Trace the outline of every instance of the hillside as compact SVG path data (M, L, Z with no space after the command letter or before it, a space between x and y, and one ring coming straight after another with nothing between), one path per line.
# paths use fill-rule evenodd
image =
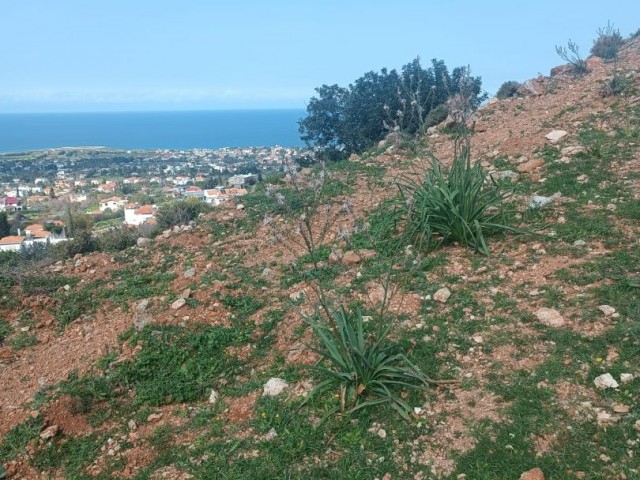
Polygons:
M376 229L385 213L383 201L396 195L398 182L421 177L430 151L446 165L452 162L453 140L442 125L417 142L382 145L359 157L284 179L242 198L242 205L225 205L191 225L165 232L149 243L115 254L90 254L31 271L0 294L0 395L0 459L10 478L261 479L281 478L426 479L521 479L570 479L640 479L640 83L640 37L626 42L616 63L589 58L590 73L577 77L560 68L557 75L530 80L528 96L491 101L476 112L470 154L502 185L514 189L508 200L518 232L489 237L490 256L453 243L418 256L412 247L393 253ZM338 389L305 399L323 377L309 366L318 361L318 337L304 319L321 311L319 295L364 312L370 330L382 316L393 320L390 337L428 377L456 382L431 386L426 392L402 391L402 398L413 407L408 421L385 403L344 416L331 412L341 406ZM601 95L616 70L624 82L618 95ZM313 217L300 220L305 200L318 197ZM316 245L311 253L299 231L307 224ZM553 131L565 132L556 141L546 138Z

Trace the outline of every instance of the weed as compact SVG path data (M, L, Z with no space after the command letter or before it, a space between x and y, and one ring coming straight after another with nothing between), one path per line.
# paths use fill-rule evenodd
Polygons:
M567 47L561 46L556 46L555 48L558 55L572 66L572 72L576 75L582 75L588 73L588 69L586 61L580 57L579 46L571 40L569 39Z
M8 344L15 350L23 349L38 344L38 339L35 334L31 334L27 332L21 332L8 340Z
M468 144L456 154L450 170L446 173L440 162L432 157L430 162L431 166L422 181L408 179L400 188L400 196L396 204L399 223L403 225L405 235L408 241L421 249L432 249L443 243L456 241L486 255L490 254L485 237L489 234L501 231L518 231L512 227L508 226L503 206L505 199L509 192L501 190L495 182L486 183L486 175L479 162L472 164Z
M13 334L13 329L9 323L2 319L0 319L0 345L2 345L6 337L8 337L12 332Z
M29 419L15 427L5 435L0 446L0 464L5 463L20 454L24 453L27 446L33 439L37 438L44 425L42 417L29 418Z
M591 49L591 54L606 60L613 60L617 58L618 53L624 42L619 30L614 28L614 25L608 22L606 27L597 29L597 36Z

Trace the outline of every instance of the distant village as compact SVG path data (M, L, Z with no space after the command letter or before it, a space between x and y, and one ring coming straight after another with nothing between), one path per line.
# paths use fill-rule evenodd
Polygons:
M9 234L0 236L0 251L18 251L40 244L52 244L68 240L65 221L70 212L91 216L94 231L123 225L134 227L154 224L157 211L164 204L175 200L200 201L216 206L245 194L266 176L283 171L288 164L301 163L308 158L309 152L302 148L277 146L261 148L234 148L181 150L127 151L98 148L64 148L33 152L0 154L0 213L11 224Z

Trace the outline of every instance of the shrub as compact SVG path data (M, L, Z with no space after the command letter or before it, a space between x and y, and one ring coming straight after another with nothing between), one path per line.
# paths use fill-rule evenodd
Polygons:
M604 84L600 92L603 97L612 96L618 95L624 92L630 85L630 81L616 73L611 79Z
M141 235L135 230L124 227L118 227L116 228L112 228L105 231L100 234L97 240L99 250L109 252L118 252L136 244L136 240Z
M424 127L427 128L437 125L447 119L448 113L448 109L446 104L442 104L433 108L427 115L424 122Z
M497 98L502 100L516 96L519 88L520 87L520 83L516 81L506 81L501 85L496 94Z
M497 231L516 231L505 224L503 202L509 192L502 191L492 179L487 183L486 176L479 162L472 165L468 145L462 149L458 151L448 172L445 171L441 163L433 156L430 161L431 169L427 171L422 181L408 179L400 187L400 196L396 201L398 224L404 227L404 234L409 242L420 248L433 249L442 243L455 241L468 246L481 253L489 255L485 235Z
M157 218L157 223L159 228L164 229L172 228L173 226L186 224L197 218L199 214L208 211L208 206L207 204L196 199L189 199L182 201L177 201L163 206L158 213Z
M606 27L597 30L598 37L594 41L594 43L591 49L591 54L606 60L613 60L617 58L620 49L624 42L619 30L614 28L613 24L608 22Z
M390 342L389 337L391 322L384 322L376 334L364 332L364 324L361 312L351 313L342 307L332 313L333 323L330 328L315 322L308 322L321 341L321 348L310 348L322 358L321 363L311 367L324 378L312 391L309 398L323 391L338 389L341 406L334 410L348 413L382 404L388 404L398 412L403 418L408 419L411 411L410 405L402 399L400 389L426 390L432 381L415 367L397 345Z
M12 332L13 334L13 329L9 323L2 319L0 319L0 345L2 345L4 341L4 339L10 335Z
M567 47L561 46L556 46L555 48L558 55L572 66L572 72L576 75L580 75L588 73L587 62L581 58L579 51L579 46L570 39Z

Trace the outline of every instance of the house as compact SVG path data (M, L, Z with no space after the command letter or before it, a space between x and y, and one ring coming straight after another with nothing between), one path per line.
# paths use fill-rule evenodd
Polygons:
M117 188L117 184L113 182L108 182L98 187L97 190L102 192L105 193L113 193L115 192Z
M0 199L0 211L14 212L23 210L23 205L19 198L11 196L8 196L3 199Z
M62 222L57 221L53 223L55 228L49 230L45 229L45 226L41 224L33 224L24 228L24 233L26 236L24 244L28 246L35 244L55 244L67 240L66 233Z
M200 187L194 186L188 186L184 191L183 196L189 198L197 198L201 200L205 199L204 198L204 192Z
M232 176L228 179L228 183L230 187L239 188L243 188L249 185L253 185L258 182L258 175L254 174L242 174L240 175L236 175Z
M125 217L124 224L132 226L136 226L144 224L155 223L155 219L156 205L148 205L138 206L131 204L127 204L124 208Z
M123 208L126 202L125 200L119 197L114 197L99 201L99 208L100 212L104 212L105 210L109 209L114 212L119 210Z
M23 247L24 241L26 237L18 235L16 236L10 236L4 237L0 239L0 251L12 251L16 252L21 250Z
M206 190L204 192L204 200L208 203L217 206L227 201L231 198L231 195L227 194L223 188L218 187L218 188Z

